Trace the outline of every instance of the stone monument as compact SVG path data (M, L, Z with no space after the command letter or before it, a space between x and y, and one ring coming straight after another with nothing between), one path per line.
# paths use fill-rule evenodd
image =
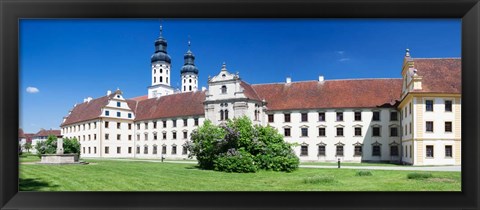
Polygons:
M63 143L63 139L58 137L57 141L57 145L56 154L43 154L41 158L41 164L74 164L79 163L78 156L78 154L64 154Z

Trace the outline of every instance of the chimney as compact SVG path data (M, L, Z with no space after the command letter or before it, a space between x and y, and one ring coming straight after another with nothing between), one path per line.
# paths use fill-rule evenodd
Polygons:
M324 80L324 76L322 75L320 75L318 80L319 82L323 82Z
M90 97L87 97L86 100L87 104L88 103L94 98Z
M291 77L287 77L286 80L287 85L288 84L291 83Z
M83 102L85 102L83 103L87 102L87 98L84 98Z
M107 92L107 96L111 94L112 93L111 90L108 90Z

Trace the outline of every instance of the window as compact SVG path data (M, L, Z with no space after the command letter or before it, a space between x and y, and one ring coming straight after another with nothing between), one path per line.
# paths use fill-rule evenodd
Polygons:
M117 134L117 140L120 140L121 138L121 134Z
M167 133L164 132L162 136L162 138L164 141L167 137Z
M445 148L445 157L452 157L452 146L450 145L446 145Z
M155 121L153 121L153 128L156 129L157 127L157 122Z
M132 135L128 135L128 139L129 141L132 140Z
M188 124L188 119L183 119L183 125L185 128Z
M362 156L362 146L360 145L358 145L354 147L354 156Z
M105 111L105 116L109 116L109 111L107 111L109 110Z
M301 128L301 136L303 137L307 137L308 135L308 128Z
M147 141L148 139L148 134L146 132L144 135L144 140Z
M94 135L94 140L98 139L97 138L97 135L95 133Z
M121 147L117 147L117 154L120 154L121 152Z
M412 106L413 106L411 101L409 104L409 114L412 114Z
M121 107L121 102L117 102L117 107Z
M109 140L109 134L105 134L105 140Z
M91 154L91 147L88 147L88 153Z
M85 147L81 148L83 149L83 153L85 154Z
M374 145L372 149L372 156L381 156L381 150L380 145Z
M187 151L188 151L186 146L183 146L182 149L182 155L187 155Z
M398 120L398 116L397 112L390 112L390 121L397 121Z
M307 122L308 120L308 113L301 113L301 121L303 122Z
M140 138L140 135L137 135L137 139L139 142Z
M445 132L452 132L452 122L445 122Z
M399 152L398 151L398 146L390 146L390 155L393 156L398 156Z
M325 114L326 113L322 112L317 113L319 114L319 121L323 122L327 119L325 119Z
M268 122L274 122L274 115L273 114L269 114L268 117Z
M121 123L119 122L117 122L117 129L120 129L121 127Z
M171 138L176 139L177 139L177 135L176 134L178 133L174 132L173 133L173 137Z
M95 146L94 148L94 154L98 153L97 152L97 150Z
M290 135L291 131L290 133L291 129L289 128L284 128L284 136L289 137L291 134Z
M105 128L108 128L109 126L109 122L107 121L105 121Z
M145 122L144 125L144 129L148 129L148 122Z
M225 120L224 110L220 110L220 120L223 120L221 121Z
M166 154L168 152L166 151L167 149L166 145L163 145L162 148L162 154Z
M137 123L137 130L140 130L140 125L141 124Z
M183 133L183 139L187 139L188 137L188 133L189 132L185 131Z
M163 127L164 128L168 127L167 126L167 121L164 120L162 121Z
M354 120L357 121L361 121L361 112L354 112Z
M325 146L321 145L319 146L318 147L318 156L325 156Z
M390 127L390 136L398 136L398 128L396 127Z
M426 104L425 102L426 106L426 111L433 111L433 100L426 100Z
M198 126L199 124L199 119L198 118L194 118L194 126Z
M380 112L378 111L374 111L373 114L372 121L380 121Z
M109 154L109 147L107 145L105 148L105 154Z
M136 150L136 154L140 154L140 146L137 146Z
M446 100L445 103L445 112L452 112L452 101L450 100Z
M222 94L226 94L227 92L227 88L224 84L221 88L221 92Z
M178 126L177 125L177 120L175 119L172 120L173 126L174 127Z
M319 136L326 136L326 132L325 128L319 128Z
M410 121L409 125L409 129L410 133L409 131L410 135L412 132L412 123Z
M434 156L434 149L433 145L427 145L426 148L426 157L433 158Z
M433 132L433 121L427 121L426 124L426 132Z
M354 128L355 136L362 136L362 131L361 127L356 127Z
M177 153L177 147L178 146L174 145L172 147L172 152L171 153L172 155L176 155Z
M146 144L144 147L144 154L148 154L148 147Z
M284 121L286 122L290 122L291 121L290 118L290 113L285 113L284 116Z
M130 113L128 113L128 118L132 118L132 114Z
M158 138L157 137L157 133L154 133L153 136L153 140L157 140Z
M343 112L336 112L336 121L343 121Z
M306 145L302 145L301 148L300 156L308 156L308 146Z
M157 154L157 145L154 145L153 148L152 154Z
M132 152L132 147L128 147L128 154L131 154Z
M343 156L343 148L344 150L343 145L339 145L337 146L336 147L336 156Z
M373 127L372 130L372 136L377 137L381 136L380 135L380 127Z
M337 130L337 136L343 136L343 128L341 127L339 127L335 130Z

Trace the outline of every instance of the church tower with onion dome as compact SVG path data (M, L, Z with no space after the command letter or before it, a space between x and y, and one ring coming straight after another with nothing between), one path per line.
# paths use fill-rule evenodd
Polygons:
M182 91L182 92L186 92L197 91L198 89L198 74L199 70L198 69L195 65L194 63L195 57L193 53L192 53L190 49L191 43L189 39L188 44L188 50L184 55L184 64L181 69Z
M151 58L151 76L152 74L151 86L148 87L148 98L152 98L159 97L172 94L174 93L174 89L170 85L170 78L171 57L167 53L167 40L163 38L163 29L160 25L160 33L159 37L155 41L155 51Z

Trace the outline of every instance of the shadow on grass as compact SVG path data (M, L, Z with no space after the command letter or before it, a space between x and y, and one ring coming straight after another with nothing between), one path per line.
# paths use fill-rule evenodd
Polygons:
M188 166L184 168L186 169L192 169L203 170L197 165L193 166Z
M51 185L50 183L37 179L32 179L28 178L26 179L20 178L19 181L19 191L35 191L44 190L50 188L50 189L59 187L59 185Z

